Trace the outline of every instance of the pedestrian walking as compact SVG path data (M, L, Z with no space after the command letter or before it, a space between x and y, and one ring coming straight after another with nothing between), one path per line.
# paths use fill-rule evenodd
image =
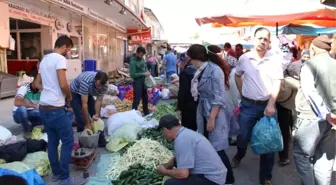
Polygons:
M237 168L246 154L248 145L254 125L264 116L275 116L276 110L275 104L280 89L281 81L283 78L283 74L282 61L279 55L276 54L269 50L271 32L267 29L262 27L256 30L254 34L254 48L249 52L242 55L239 59L236 69L236 75L235 77L236 83L241 95L241 103L239 119L240 131L237 140L237 152L232 160L232 167ZM274 153L260 155L260 163L259 180L262 185L271 185L272 171L274 164Z

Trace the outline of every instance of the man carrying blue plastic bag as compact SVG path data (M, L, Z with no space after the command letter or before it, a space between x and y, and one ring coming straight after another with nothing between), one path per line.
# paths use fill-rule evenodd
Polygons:
M283 78L282 59L276 54L269 50L270 42L270 31L265 28L258 28L254 34L254 49L249 52L242 55L239 59L236 69L235 81L241 96L241 102L240 115L238 121L240 128L240 133L237 138L237 152L232 161L232 167L237 168L246 154L247 149L253 128L257 122L264 116L273 117L276 112L275 103L280 89L281 81ZM259 180L262 185L271 185L272 171L274 164L274 153L260 155L260 163Z

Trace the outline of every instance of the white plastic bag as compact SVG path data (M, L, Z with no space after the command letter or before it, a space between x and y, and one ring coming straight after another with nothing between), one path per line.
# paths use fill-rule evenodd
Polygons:
M107 121L107 125L108 135L113 135L114 132L122 126L127 123L134 123L139 124L145 121L145 119L140 112L135 110L130 110L132 111L122 112L116 113L109 117Z
M170 93L169 89L165 88L164 88L161 93L162 99L169 99L169 91Z
M115 96L119 94L119 92L118 87L112 84L109 84L108 87L106 94Z
M117 110L115 106L113 105L108 105L106 106L102 108L101 108L100 112L100 116L103 118L108 118L115 113L117 113Z
M155 77L149 76L145 78L145 84L147 88L151 88L156 86L156 82L154 78Z
M5 141L12 136L12 134L9 130L2 126L0 126L0 139L1 141Z
M112 135L112 137L116 139L119 138L124 138L129 142L131 142L137 140L138 138L139 133L142 131L141 127L136 123L132 122L134 123L127 123L122 126L115 131Z

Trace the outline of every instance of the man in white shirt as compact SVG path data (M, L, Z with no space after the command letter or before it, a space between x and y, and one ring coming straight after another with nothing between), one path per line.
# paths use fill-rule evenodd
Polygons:
M40 107L39 105L41 119L44 124L48 137L48 155L53 174L52 180L55 182L59 182L60 185L79 185L85 182L73 182L69 176L69 167L74 140L72 125L65 109L65 106L70 104L71 99L72 99L70 90L66 75L66 59L65 57L70 51L73 46L72 40L67 36L61 36L56 41L53 53L45 55L39 66L39 74L37 78L37 83L42 84L42 90L40 100ZM59 140L61 140L62 144L60 160L59 161L58 150Z
M30 83L28 83L21 85L16 94L14 102L13 115L13 119L16 123L21 124L24 132L24 137L26 138L30 138L31 134L31 128L40 124L39 108L40 92L34 85L34 82ZM31 125L30 127L29 123L30 121ZM35 77L34 80L36 79Z
M241 104L239 120L238 121L240 125L240 133L237 138L237 152L232 161L232 168L238 167L246 152L249 140L251 136L252 130L257 121L264 116L274 116L276 112L275 104L280 88L282 78L283 80L282 58L269 50L270 42L270 31L265 28L258 28L255 32L254 45L254 49L240 57L236 69L236 74L235 78L236 84L241 95ZM259 178L261 185L271 185L272 171L274 164L274 153L265 154L260 156L260 166Z

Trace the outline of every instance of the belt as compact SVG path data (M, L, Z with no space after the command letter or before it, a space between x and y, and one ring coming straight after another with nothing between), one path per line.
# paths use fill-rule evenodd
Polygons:
M268 103L268 100L254 100L247 98L243 96L242 95L242 100L246 101L250 103L262 105L264 105Z
M48 105L44 106L40 105L39 108L39 109L44 110L54 110L58 109L65 108L65 106L55 107L57 106L50 106Z

